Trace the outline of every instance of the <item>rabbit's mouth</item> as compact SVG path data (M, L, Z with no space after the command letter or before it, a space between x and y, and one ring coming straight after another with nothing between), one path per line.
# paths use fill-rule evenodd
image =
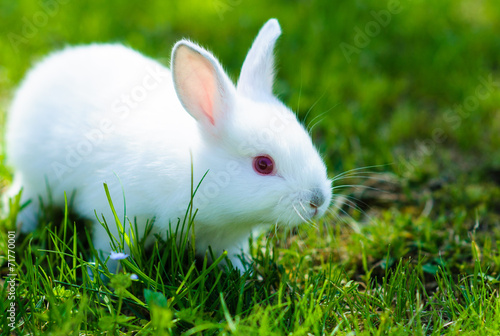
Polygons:
M315 218L319 218L324 213L323 209L318 207L310 202L298 202L292 205L293 209L287 222L288 226L293 227L297 226L303 223L309 223Z
M316 217L319 211L317 206L315 204L311 203L310 202L311 209L312 207L313 213L312 218Z
M309 222L314 219L322 216L326 211L327 206L330 201L330 197L320 188L312 188L312 189L303 191L295 195L290 195L292 212L293 219L290 217L289 226L294 226L298 225L304 222Z

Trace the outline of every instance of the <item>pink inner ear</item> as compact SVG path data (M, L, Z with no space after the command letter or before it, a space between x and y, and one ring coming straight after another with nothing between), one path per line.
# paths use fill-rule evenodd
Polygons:
M215 75L212 69L212 66L209 61L204 59L200 61L198 57L189 56L189 58L192 63L192 75L196 76L196 80L191 80L191 90L196 97L194 100L204 115L208 118L212 125L215 125L214 110L214 99L218 93L216 84Z

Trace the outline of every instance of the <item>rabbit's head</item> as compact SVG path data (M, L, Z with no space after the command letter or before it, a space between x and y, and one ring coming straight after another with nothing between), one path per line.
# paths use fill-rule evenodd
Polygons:
M184 107L198 123L201 142L199 147L193 150L193 168L208 171L196 194L194 206L200 209L198 216L210 219L214 224L222 222L275 224L289 226L294 226L324 214L331 200L331 183L327 177L326 168L307 132L290 110L272 94L274 75L273 48L281 32L277 19L271 19L261 29L244 62L236 88L213 55L194 43L184 40L178 42L174 47L172 55L172 71L177 94Z

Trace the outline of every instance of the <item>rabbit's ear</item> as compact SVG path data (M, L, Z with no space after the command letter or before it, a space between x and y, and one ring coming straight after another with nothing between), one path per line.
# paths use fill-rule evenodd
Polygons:
M270 19L261 29L246 57L242 67L241 73L237 85L237 89L241 94L250 98L258 99L259 97L272 95L272 88L274 80L274 58L273 51L276 40L281 34L281 30L277 19Z
M171 68L173 75L173 79L176 92L180 101L184 107L203 127L206 130L213 134L218 133L227 118L227 114L231 109L235 92L234 86L219 63L212 54L199 46L186 40L181 40L173 47Z

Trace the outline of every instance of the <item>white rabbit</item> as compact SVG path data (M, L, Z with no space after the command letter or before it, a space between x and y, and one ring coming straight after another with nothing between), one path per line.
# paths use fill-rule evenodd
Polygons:
M64 192L74 195L74 210L81 215L95 220L93 241L96 248L105 253L112 251L108 235L95 218L104 216L109 224L115 223L102 185L107 182L118 215L125 214L133 222L135 217L142 233L147 219L155 218L155 232L165 235L170 223L175 224L184 218L191 196L191 177L196 186L206 173L194 198L194 207L198 209L195 219L196 251L203 255L209 245L218 254L226 250L235 267L243 269L239 255L248 251L248 239L253 230L277 225L291 227L324 214L331 200L331 183L327 177L325 166L306 131L290 110L272 94L274 76L273 53L274 44L281 33L277 20L271 19L261 29L244 62L237 86L232 83L217 60L210 52L187 40L177 41L171 53L171 71L157 62L125 46L113 44L98 44L68 48L50 55L31 70L18 90L10 110L7 128L7 158L16 175L10 193L11 197L23 188L22 201L32 201L20 214L19 221L23 231L32 231L36 227L39 199L47 201L49 188L54 205L64 205ZM114 235L118 230L111 225Z

